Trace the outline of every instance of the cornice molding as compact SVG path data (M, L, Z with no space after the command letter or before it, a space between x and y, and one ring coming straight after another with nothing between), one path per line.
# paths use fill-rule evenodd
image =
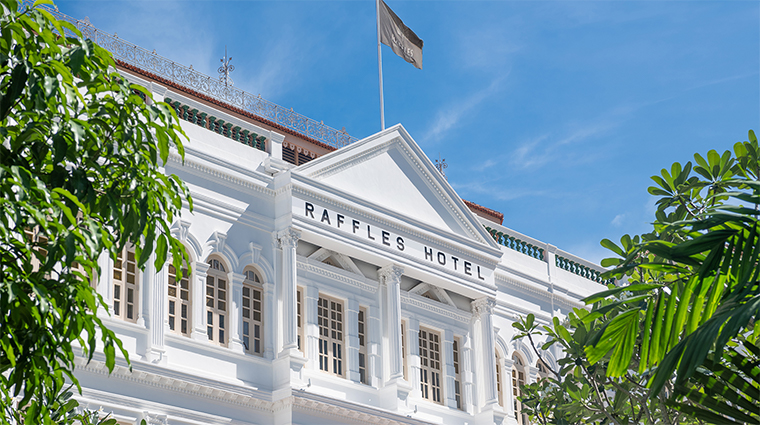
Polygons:
M186 156L184 160L175 152L171 152L169 156L168 161L186 168L187 170L191 170L205 174L214 177L219 180L247 189L262 193L271 196L275 196L275 191L264 186L255 184L250 181L220 170L209 165L196 160L190 159Z
M503 283L504 285L509 286L524 294L537 296L546 299L547 301L551 301L552 295L548 288L542 291L538 288L527 284L519 280L495 273L495 281ZM555 291L554 296L554 302L559 303L570 309L575 308L585 308L586 306L582 303L573 301L560 293Z
M104 361L93 359L88 364L87 359L77 356L75 360L76 369L116 379L120 379L166 390L214 400L260 410L270 411L272 407L271 401L265 400L270 396L264 392L217 382L201 380L196 378L195 382L176 376L172 377L164 374L143 369L139 363L133 361L131 372L129 367L118 363L110 374Z
M330 399L307 392L294 393L290 398L294 410L316 413L320 415L325 415L343 419L348 419L352 423L357 423L377 425L414 425L430 424L429 422L423 421L409 417L402 416L397 413L380 410L348 402Z

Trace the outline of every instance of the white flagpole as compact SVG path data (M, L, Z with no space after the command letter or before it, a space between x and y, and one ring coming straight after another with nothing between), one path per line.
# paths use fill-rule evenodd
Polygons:
M381 125L381 130L385 130L384 107L383 88L382 65L381 45L380 36L380 0L376 0L377 33L378 64L379 76L380 111Z

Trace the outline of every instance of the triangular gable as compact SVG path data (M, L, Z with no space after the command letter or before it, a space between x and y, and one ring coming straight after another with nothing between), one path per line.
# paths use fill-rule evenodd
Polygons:
M472 239L498 249L492 238L403 127L400 124L323 156L293 170L295 172L392 211L401 216L409 217L428 225Z

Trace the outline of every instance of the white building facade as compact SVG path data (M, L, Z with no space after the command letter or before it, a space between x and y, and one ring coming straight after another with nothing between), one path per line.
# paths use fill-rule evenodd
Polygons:
M148 424L527 424L516 397L520 384L536 381L542 368L532 347L513 339L512 323L531 312L541 324L583 305L578 300L603 289L597 266L502 226L494 212L463 201L400 124L337 149L308 135L249 113L126 62L119 62L120 70L128 80L149 87L155 98L174 105L188 138L184 162L173 153L165 171L179 176L191 190L195 210L186 210L172 228L191 256L191 272L180 278L174 268L136 270L133 253L127 247L117 262L103 256L98 290L111 308L99 313L130 354L131 372L122 358L109 376L101 353L91 362L80 359L76 373L84 390L79 400L84 407L109 412L122 424L137 424L144 418ZM557 368L558 352L543 352L548 367Z

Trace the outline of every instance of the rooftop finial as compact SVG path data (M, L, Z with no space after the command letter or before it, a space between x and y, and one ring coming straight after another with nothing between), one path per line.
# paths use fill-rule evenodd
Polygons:
M219 80L225 84L225 86L232 86L233 82L229 75L235 69L234 65L230 64L232 57L227 58L227 49L225 45L225 53L224 58L221 59L222 65L218 70L220 76Z
M448 166L449 165L445 163L445 159L441 159L440 154L439 152L439 159L435 159L435 166L445 179L447 179L447 178L444 171Z

